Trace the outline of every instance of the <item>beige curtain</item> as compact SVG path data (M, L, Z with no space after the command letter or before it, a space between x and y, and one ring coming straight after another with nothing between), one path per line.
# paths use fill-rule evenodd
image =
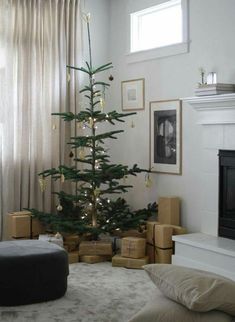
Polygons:
M1 160L0 168L2 173L0 179L2 200L1 205L3 219L8 212L21 210L28 207L49 211L56 205L52 203L51 192L59 188L60 183L53 184L48 178L46 190L42 193L38 181L38 172L69 162L69 151L65 144L70 130L59 117L51 116L52 112L75 111L78 105L78 83L77 74L72 73L70 83L67 82L66 73L66 63L77 66L81 65L81 23L80 0L0 0L0 8L2 25L0 29L0 51L5 53L4 66L0 66L0 88L3 89L0 104L0 122L2 129L2 143L0 156Z

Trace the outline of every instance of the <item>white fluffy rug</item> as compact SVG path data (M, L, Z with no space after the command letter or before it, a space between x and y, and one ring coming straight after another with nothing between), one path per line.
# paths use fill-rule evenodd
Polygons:
M103 263L91 264L79 263L70 265L70 274L68 280L68 288L67 292L63 298L53 301L36 304L14 307L0 307L0 322L10 322L14 321L21 322L99 322L127 322L130 317L143 307L150 298L155 289L154 285L150 280L144 270L137 270L114 267L108 262Z

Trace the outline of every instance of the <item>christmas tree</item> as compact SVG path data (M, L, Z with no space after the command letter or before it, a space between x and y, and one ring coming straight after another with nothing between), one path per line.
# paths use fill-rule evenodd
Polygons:
M39 174L41 177L40 181L42 188L46 177L51 176L53 180L57 180L74 182L76 186L74 193L68 193L64 191L54 192L58 197L59 201L56 214L46 213L33 209L29 209L32 213L37 218L53 231L76 233L80 235L89 234L96 240L98 236L101 232L112 233L118 230L124 231L138 226L151 215L155 208L155 204L149 204L147 208L133 211L124 199L120 197L112 200L109 196L115 194L122 194L128 191L132 186L124 183L128 175L135 175L143 171L147 172L151 172L140 168L135 164L132 168L121 164L112 164L105 148L105 141L109 139L117 139L117 134L122 133L124 130L117 130L100 133L97 127L104 122L108 122L115 127L117 122L124 122L124 118L136 113L119 113L115 110L107 113L102 112L105 103L104 92L111 84L96 79L100 73L106 72L113 67L111 62L98 67L93 67L92 60L90 32L90 18L89 14L85 16L88 35L89 55L89 62L86 62L86 67L81 67L67 66L68 70L72 69L78 72L86 74L88 78L88 84L84 86L80 92L88 102L88 107L76 114L71 112L53 114L60 116L65 122L76 122L77 126L84 128L89 131L89 135L73 136L69 142L72 151L70 156L73 158L74 166L59 165L58 169L54 168L45 171ZM108 78L112 81L112 76Z

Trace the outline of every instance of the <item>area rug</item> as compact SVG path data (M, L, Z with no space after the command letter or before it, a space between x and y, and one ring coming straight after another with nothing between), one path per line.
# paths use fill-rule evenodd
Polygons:
M150 280L144 270L137 270L114 267L108 262L103 263L93 264L78 263L70 265L70 274L68 280L68 289L64 297L60 299L37 304L28 305L13 307L0 307L0 321L3 322L62 322L127 322L129 318L144 306L151 297L155 289L154 285Z

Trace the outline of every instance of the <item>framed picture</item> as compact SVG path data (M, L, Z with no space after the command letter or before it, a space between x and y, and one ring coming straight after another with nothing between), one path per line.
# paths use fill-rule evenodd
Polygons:
M181 154L182 144L181 121L181 100L168 100L166 101L160 101L150 102L150 167L153 172L157 172L175 174L181 174Z
M124 111L139 110L143 110L145 107L144 86L145 80L143 79L138 79L134 80L122 81L121 85L122 105L122 110Z

